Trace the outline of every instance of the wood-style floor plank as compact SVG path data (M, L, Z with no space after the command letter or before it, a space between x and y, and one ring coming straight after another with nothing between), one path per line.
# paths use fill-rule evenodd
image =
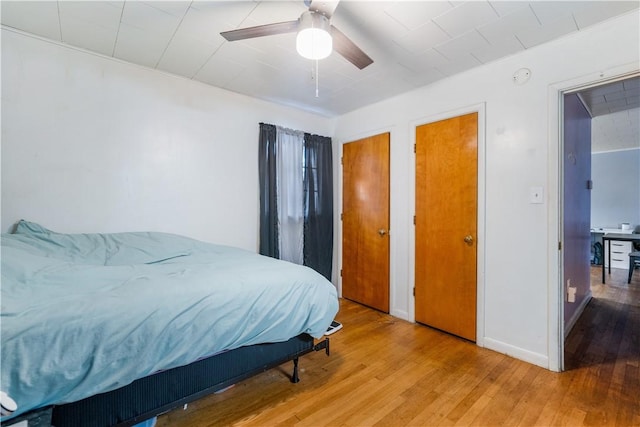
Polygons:
M602 286L600 267L592 269L592 299L567 339L565 347L565 373L556 373L477 346L467 341L424 326L409 323L345 300L337 317L345 327L331 337L331 357L320 352L307 355L300 359L300 383L293 384L287 379L292 367L290 363L242 382L225 392L204 398L190 404L186 410L175 410L158 418L158 427L217 426L465 426L547 426L554 425L640 426L640 271L636 271L631 285L626 285L626 271L614 269Z

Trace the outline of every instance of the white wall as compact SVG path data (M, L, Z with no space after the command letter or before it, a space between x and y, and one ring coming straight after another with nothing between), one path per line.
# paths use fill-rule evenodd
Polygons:
M591 223L592 227L619 228L622 222L629 222L632 228L640 224L640 169L640 149L631 149L627 150L592 153L592 176L593 184L591 210Z
M391 313L413 320L413 255L414 158L412 148L416 124L427 122L445 113L478 104L486 106L485 125L485 187L481 202L485 205L484 239L478 241L479 251L486 261L479 268L483 291L480 302L483 314L479 321L483 334L478 338L485 346L543 366L554 366L550 360L549 329L554 328L553 308L549 303L555 285L549 285L549 271L554 268L549 261L555 243L549 241L549 230L557 226L556 203L547 197L545 204L531 204L528 199L531 186L543 186L546 195L559 193L557 188L549 188L549 182L558 182L550 177L552 153L558 146L550 147L550 105L557 105L557 93L549 100L549 90L552 85L586 75L605 76L608 70L621 66L639 68L638 16L636 12L569 36L380 103L347 114L339 118L333 140L340 143L386 131L391 131ZM533 73L530 82L519 86L511 82L514 72L524 66Z
M333 120L246 97L195 82L117 61L3 29L2 38L2 231L6 232L20 218L34 221L59 232L102 232L136 230L158 230L188 235L204 240L256 250L258 243L258 122L266 122L328 136L333 134Z

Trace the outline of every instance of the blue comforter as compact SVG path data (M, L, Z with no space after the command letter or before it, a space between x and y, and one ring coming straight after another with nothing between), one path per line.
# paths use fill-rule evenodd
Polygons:
M218 352L256 343L283 341L304 332L317 338L322 336L338 311L336 288L312 269L234 248L210 244L179 236L161 233L77 234L54 233L35 224L22 221L14 234L2 234L1 305L1 386L18 404L17 414L42 406L75 401L94 394L118 388L157 371L183 365Z

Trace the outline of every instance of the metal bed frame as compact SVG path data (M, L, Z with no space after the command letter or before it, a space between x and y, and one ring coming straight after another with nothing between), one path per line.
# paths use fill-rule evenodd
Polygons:
M242 347L198 360L190 364L159 372L137 380L121 388L89 397L79 401L37 409L2 423L7 426L26 420L29 427L53 426L58 427L77 427L130 426L174 409L289 361L294 363L291 381L295 383L299 381L298 370L298 358L310 352L323 350L329 355L329 339L325 338L316 344L313 337L307 334L301 334L285 342L259 344Z

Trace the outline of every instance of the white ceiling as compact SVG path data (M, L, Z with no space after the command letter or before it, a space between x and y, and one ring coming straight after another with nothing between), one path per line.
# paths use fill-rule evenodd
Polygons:
M5 26L119 59L181 76L232 91L330 116L335 116L436 81L440 79L558 38L637 8L640 2L634 1L341 1L330 21L375 60L369 67L360 70L335 53L319 63L319 96L315 97L314 63L298 56L295 49L295 34L285 34L229 43L218 34L222 31L270 23L294 20L307 8L301 1L16 1L2 0L0 22Z
M640 107L640 77L633 77L586 89L577 93L589 111L592 117L597 117Z
M640 148L640 77L632 77L626 79L605 84L579 91L578 95L592 116L592 152L602 152Z
M631 109L623 110L608 114L594 117L592 121L592 152L602 152L623 150L640 148L640 108L636 107Z

